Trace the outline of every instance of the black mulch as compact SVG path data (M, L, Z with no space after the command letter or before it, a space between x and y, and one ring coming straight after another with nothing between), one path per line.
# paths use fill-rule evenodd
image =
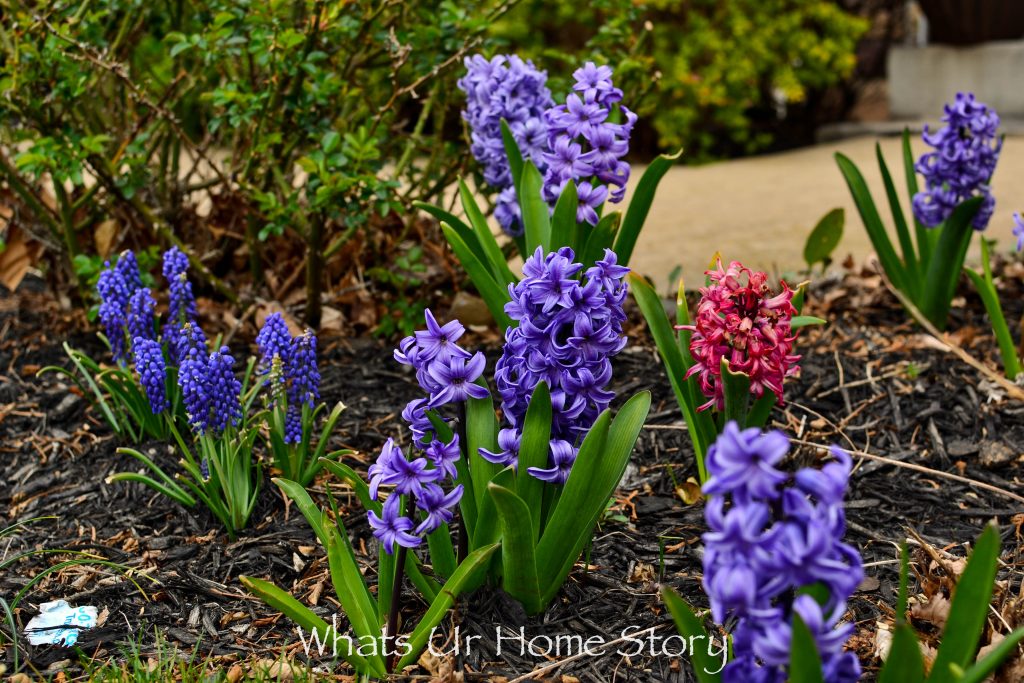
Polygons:
M4 541L1 558L30 548L60 548L91 552L132 569L130 579L103 567L79 566L48 575L29 590L16 611L22 627L43 602L60 598L102 610L103 626L83 633L78 646L87 657L118 657L124 642L135 637L148 647L157 628L186 650L201 641L200 650L230 660L281 655L306 660L292 624L245 593L237 578L243 574L272 579L329 618L336 610L324 556L303 520L268 482L248 531L230 544L207 513L189 514L140 485L104 483L110 473L134 467L85 401L58 376L34 377L40 366L64 362L61 341L99 354L100 347L80 316L60 311L49 298L30 289L0 298L0 499L9 523L43 516ZM596 534L586 570L579 564L545 616L528 618L497 590L485 589L463 600L437 640L439 646L457 623L462 644L471 636L469 651L424 661L415 673L444 681L452 667L468 680L509 680L549 665L539 679L602 681L693 681L685 658L651 654L674 632L657 596L659 584L668 582L696 606L707 606L700 588L702 508L682 502L682 485L695 474L690 447L661 366L641 324L632 329L636 342L616 360L615 384L620 396L648 387L654 392L652 411L611 514ZM951 473L1020 493L1024 404L996 398L977 372L936 347L909 324L874 277L849 272L816 286L811 311L830 319L828 327L806 331L800 341L803 375L787 387L788 404L773 415L776 424L803 441L843 446ZM869 577L849 605L858 630L853 642L870 680L876 676L875 623L891 624L897 577L896 546L913 529L933 547L960 557L988 520L995 519L1003 532L1005 565L996 605L1021 591L1020 504L1006 497L934 475L861 460L848 498L849 538L862 552ZM412 377L392 361L390 346L368 339L327 339L322 342L323 398L347 403L335 444L359 451L349 463L363 470L386 438L403 436L399 410L417 391ZM969 352L996 363L981 305L971 295L952 326ZM10 601L36 574L67 556L35 555L0 573L0 594ZM344 488L333 486L349 514L346 522L371 574L373 543L360 508ZM26 646L21 654L36 672L66 667L73 678L78 655L65 649ZM612 645L604 656L567 658L565 636L620 638L642 637ZM528 639L543 635L562 645L561 658L536 657L513 640L522 631ZM1019 320L1023 303L1020 269L1007 273L1008 318ZM915 549L918 586L935 585L927 555ZM814 448L796 447L792 467L811 463L823 456ZM146 444L142 448L168 464L178 459L164 444ZM405 614L415 620L424 606L412 602ZM492 363L499 352L492 339L486 345ZM312 663L326 671L331 660L314 657Z

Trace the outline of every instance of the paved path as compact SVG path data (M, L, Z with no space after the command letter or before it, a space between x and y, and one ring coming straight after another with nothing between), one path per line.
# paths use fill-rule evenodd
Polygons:
M892 224L874 152L875 137L860 137L789 152L693 167L676 166L663 178L631 265L638 271L652 277L660 290L667 290L669 274L680 265L690 288L698 285L701 273L717 249L725 260L737 259L761 269L783 271L803 268L802 252L805 238L821 216L834 207L846 207L846 224L843 238L835 253L838 261L851 254L860 261L873 251L832 154L841 151L855 162L868 181L886 224ZM987 235L999 240L999 249L1011 249L1012 212L1024 210L1024 136L1007 138L993 181L997 204ZM899 137L882 138L882 149L903 201L905 196ZM918 141L914 147L915 155L922 153L925 147ZM634 179L639 177L643 169L634 169Z

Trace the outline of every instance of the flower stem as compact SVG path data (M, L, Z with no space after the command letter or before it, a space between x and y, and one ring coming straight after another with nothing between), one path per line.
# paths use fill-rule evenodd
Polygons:
M459 440L460 450L468 471L469 467L469 459L466 424L466 405L464 401L457 402L457 423L456 427ZM468 555L469 547L469 541L466 526L466 522L464 517L460 517L457 544L457 564L462 562L464 558ZM472 474L470 471L470 481L465 484L472 487Z
M404 583L404 568L407 550L405 546L399 545L396 556L394 582L392 589L392 596L387 623L387 629L384 639L385 651L387 655L387 670L390 672L395 663L396 652L390 648L390 643L398 636L398 620L403 587ZM415 514L415 497L410 493L407 501L405 515L410 518Z

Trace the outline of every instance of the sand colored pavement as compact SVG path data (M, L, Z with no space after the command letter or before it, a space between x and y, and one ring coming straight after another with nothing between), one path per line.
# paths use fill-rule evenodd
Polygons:
M700 275L716 250L727 260L736 259L769 272L802 269L804 240L822 215L834 207L846 208L845 232L834 257L840 261L848 254L861 261L874 251L833 156L837 150L853 160L866 178L884 221L892 231L892 221L875 155L875 137L858 137L788 152L692 167L677 165L664 176L631 263L635 270L651 277L661 291L667 291L671 271L681 265L688 287L698 287ZM1007 137L993 181L997 207L986 234L999 242L998 249L1013 249L1012 213L1024 210L1024 137ZM906 212L909 216L899 137L888 137L879 139L890 170ZM914 145L915 157L926 149L918 138ZM642 175L642 168L634 168L633 182ZM978 241L972 245L976 259Z

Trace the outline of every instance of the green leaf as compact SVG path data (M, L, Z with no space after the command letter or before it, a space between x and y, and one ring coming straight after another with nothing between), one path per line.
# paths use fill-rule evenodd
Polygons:
M903 622L897 625L894 632L890 652L879 674L879 683L919 683L924 681L924 664L920 648L913 628Z
M487 488L494 502L501 526L502 562L503 567L502 586L506 593L521 603L528 614L536 614L543 611L536 559L535 540L532 530L536 525L531 522L534 516L524 500L508 489L493 483ZM524 471L520 478L529 477ZM533 512L539 512L539 508L533 508Z
M975 197L960 203L940 228L940 232L924 282L920 307L921 313L934 325L941 330L946 327L950 307L973 233L971 222L981 206L983 197Z
M622 218L622 214L616 211L602 217L596 226L589 230L589 234L586 236L582 254L577 254L577 260L587 268L604 257L604 250L611 247L614 240Z
M906 269L906 281L911 299L918 300L920 296L921 278L922 277L914 247L897 192L883 155L880 144L876 142L876 155L894 222L903 257L903 261Z
M498 451L497 439L498 425L492 396L488 396L482 399L468 398L465 405L466 411L466 450L470 477L477 508L477 518L473 538L476 547L491 544L495 539L491 535L497 533L497 519L486 519L484 509L489 503L487 488L488 484L504 467L488 461L478 454L480 448L493 452ZM486 382L480 377L476 384L486 387Z
M465 242L449 224L442 223L441 227L450 245L461 263L466 270L492 315L502 331L511 326L512 322L504 310L504 306L509 300L508 292L497 283L484 263L476 258Z
M548 204L544 200L542 194L542 178L536 167L530 162L525 162L523 167L520 185L517 189L517 196L521 211L528 253L522 255L525 260L540 246L545 254L551 252L551 233L550 212Z
M355 633L361 642L371 642L376 638L382 645L382 625L378 619L377 604L368 591L343 525L338 520L338 526L326 526L325 531L328 539L327 548L331 579L338 599ZM385 665L379 655L371 655L368 660L383 669ZM383 647L377 647L378 652L383 651Z
M966 670L962 676L958 679L958 683L980 683L993 674L1006 659L1016 652L1017 646L1024 638L1024 628L1018 628L1001 641L982 659Z
M926 228L913 216L918 250L919 270L923 277L928 270L936 236L935 232ZM914 195L919 192L915 168L915 160L911 149L909 128L904 128L902 140L903 164L908 193L908 203L912 208Z
M454 573L457 563L450 530L447 524L442 524L427 536L430 561L435 574L446 579Z
M620 265L628 265L642 228L645 222L661 179L682 154L682 148L673 155L659 155L647 168L638 183L632 197L620 230L616 238L614 249Z
M789 668L789 682L794 683L824 683L821 659L813 636L799 614L794 612L793 616L791 650L791 656Z
M542 502L545 483L528 473L528 469L532 467L547 468L549 460L552 414L550 394L547 384L542 381L537 385L531 398L523 424L518 460L517 493L526 504L528 510L537 512L531 518L533 529L533 540L538 539L540 535Z
M721 380L723 384L723 389L725 405L723 416L723 422L736 421L741 430L746 427L747 417L751 394L750 376L745 373L732 371L727 360L724 356L721 361Z
M699 642L710 638L701 619L699 619L691 608L677 593L667 586L663 586L661 590L661 596L680 634L686 637L688 642ZM706 648L693 647L690 655L690 659L694 673L699 683L719 683L721 679L721 663L712 659Z
M663 362L667 375L685 419L688 433L693 444L697 459L699 480L703 483L707 478L704 463L704 455L709 444L703 440L699 424L703 416L698 416L697 404L684 377L688 368L682 350L689 344L681 344L666 313L661 299L647 281L632 272L628 277L631 291L645 319Z
M982 237L981 242L982 253L983 275L969 268L963 270L972 282L983 301L999 346L1005 374L1008 379L1013 380L1023 371L1015 343L1008 326L992 278L989 264L990 260L988 241Z
M482 212L468 187L463 181L459 179L459 191L463 208L472 225L476 239L484 251L487 263L496 282L506 288L508 284L518 282L518 278L512 272Z
M845 211L841 208L837 208L830 211L821 218L808 237L804 247L804 259L809 268L818 263L828 263L831 259L831 255L841 240L845 218Z
M331 643L336 636L346 645L338 648L338 655L363 675L386 676L386 672L378 662L371 664L353 648L347 648L347 639L341 639L342 634L335 634L331 626L292 596L272 583L255 577L241 576L240 581L249 591L269 606L281 612L300 627L311 634L315 631L322 642ZM329 644L325 651L329 650L333 653L333 649Z
M479 583L479 574L487 568L492 554L499 548L497 543L473 551L467 556L431 603L427 611L408 639L409 651L400 660L394 671L400 672L409 665L417 661L433 630L450 610L458 596L470 587Z
M280 488L296 505L300 512L305 518L322 544L327 548L328 538L324 524L323 514L313 501L304 487L293 481L281 478L272 478L272 482Z
M576 254L579 250L577 243L579 228L577 221L578 195L575 182L567 182L556 203L552 217L552 227L551 250L553 251L565 246L572 248Z
M791 323L791 329L796 329L812 325L822 325L827 324L828 321L824 319L812 316L803 315L793 316Z
M954 668L964 670L974 660L985 624L996 574L1001 539L997 525L989 524L981 534L954 591L942 640L928 679L929 683L952 683L957 680Z
M875 251L888 278L897 289L909 293L906 285L904 268L891 243L863 177L853 162L841 153L836 153L835 158L846 181Z
M474 230L457 216L435 205L417 201L413 202L414 206L425 211L437 219L441 223L447 224L458 234L481 263L487 262L487 256L476 238Z
M547 526L537 547L537 563L541 581L542 604L546 605L553 599L585 545L590 541L594 528L623 474L651 405L651 394L644 390L636 394L625 403L613 422L607 410L600 415L585 438Z
M506 120L502 118L501 123L501 128L502 138L510 168L510 174L512 178L517 197L521 197L521 182L524 165L524 158ZM520 254L525 258L526 254Z

